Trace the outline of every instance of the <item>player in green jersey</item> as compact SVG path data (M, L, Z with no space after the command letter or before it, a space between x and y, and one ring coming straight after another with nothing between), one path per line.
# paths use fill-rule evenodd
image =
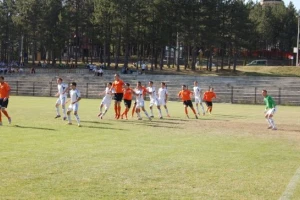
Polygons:
M264 101L266 105L265 112L265 117L269 125L268 129L277 130L277 129L274 122L273 117L276 111L276 106L275 102L271 96L267 94L267 90L262 90L262 96L264 97Z

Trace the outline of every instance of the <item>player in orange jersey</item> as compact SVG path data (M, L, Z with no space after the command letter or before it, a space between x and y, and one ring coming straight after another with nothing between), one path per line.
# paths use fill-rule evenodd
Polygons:
M11 88L7 82L4 82L4 77L2 76L0 76L0 127L2 124L2 116L1 111L8 119L9 124L11 124L11 118L6 110L7 107L9 102L9 96Z
M178 93L178 97L183 101L183 104L185 108L185 113L188 119L189 117L187 107L190 107L192 110L194 114L196 119L198 119L198 117L194 108L191 100L191 95L194 93L192 92L191 91L187 89L186 85L182 85L182 90Z
M210 88L209 90L205 92L203 96L203 100L205 101L207 106L207 110L206 112L211 114L213 105L212 100L216 98L216 95L214 91L214 88Z
M123 97L123 89L124 83L120 78L119 74L115 74L114 77L115 80L112 85L113 91L115 92L114 95L114 102L115 118L118 119L119 119L121 110L121 104Z
M125 108L125 111L122 113L121 118L122 120L125 116L126 121L128 118L128 116L127 115L131 107L132 99L132 94L134 93L132 89L131 90L130 85L131 84L127 83L126 82L125 87L123 90L123 94L124 94L123 96Z

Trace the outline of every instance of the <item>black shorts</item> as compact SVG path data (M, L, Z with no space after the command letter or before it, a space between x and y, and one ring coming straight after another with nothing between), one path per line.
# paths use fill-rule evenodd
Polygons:
M123 93L116 93L115 92L114 97L113 99L118 102L121 102L123 98Z
M210 101L205 101L205 102L207 106L208 107L212 107L213 105L214 104Z
M130 100L124 99L124 105L128 107L129 109L131 106L131 104L132 100Z
M6 101L4 101L4 98L0 98L0 109L2 107L3 108L7 108L8 107L9 99L8 97Z
M192 101L190 100L185 100L187 101L183 101L183 104L186 106L188 106L192 108L193 106Z

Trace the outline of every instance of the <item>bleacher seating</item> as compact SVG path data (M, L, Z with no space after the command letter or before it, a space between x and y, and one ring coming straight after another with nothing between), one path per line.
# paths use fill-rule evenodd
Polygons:
M215 101L217 102L234 103L248 103L253 104L258 103L262 103L261 90L266 88L273 97L274 97L278 104L296 105L300 105L300 79L296 77L271 77L249 76L245 77L237 76L230 77L230 76L223 77L217 76L203 76L169 75L153 75L121 74L121 78L126 82L130 83L132 87L135 87L137 81L141 81L146 86L150 80L154 81L154 85L159 88L162 81L166 82L168 87L170 100L178 100L177 96L182 84L187 85L192 91L193 83L197 79L201 88L206 90L210 87L214 87L218 97L220 98ZM99 93L103 91L107 82L112 82L115 71L111 70L104 71L103 77L95 76L86 69L38 69L35 75L26 73L20 74L7 74L4 79L9 82L12 88L12 95L18 95L41 96L53 96L57 93L56 82L56 77L62 77L66 83L74 81L78 83L78 88L81 92L83 97L88 98L99 98Z

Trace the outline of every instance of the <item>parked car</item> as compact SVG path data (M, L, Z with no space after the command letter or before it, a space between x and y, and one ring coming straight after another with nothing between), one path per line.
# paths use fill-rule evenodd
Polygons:
M255 60L251 61L251 62L246 65L248 66L267 66L268 64L267 60Z

